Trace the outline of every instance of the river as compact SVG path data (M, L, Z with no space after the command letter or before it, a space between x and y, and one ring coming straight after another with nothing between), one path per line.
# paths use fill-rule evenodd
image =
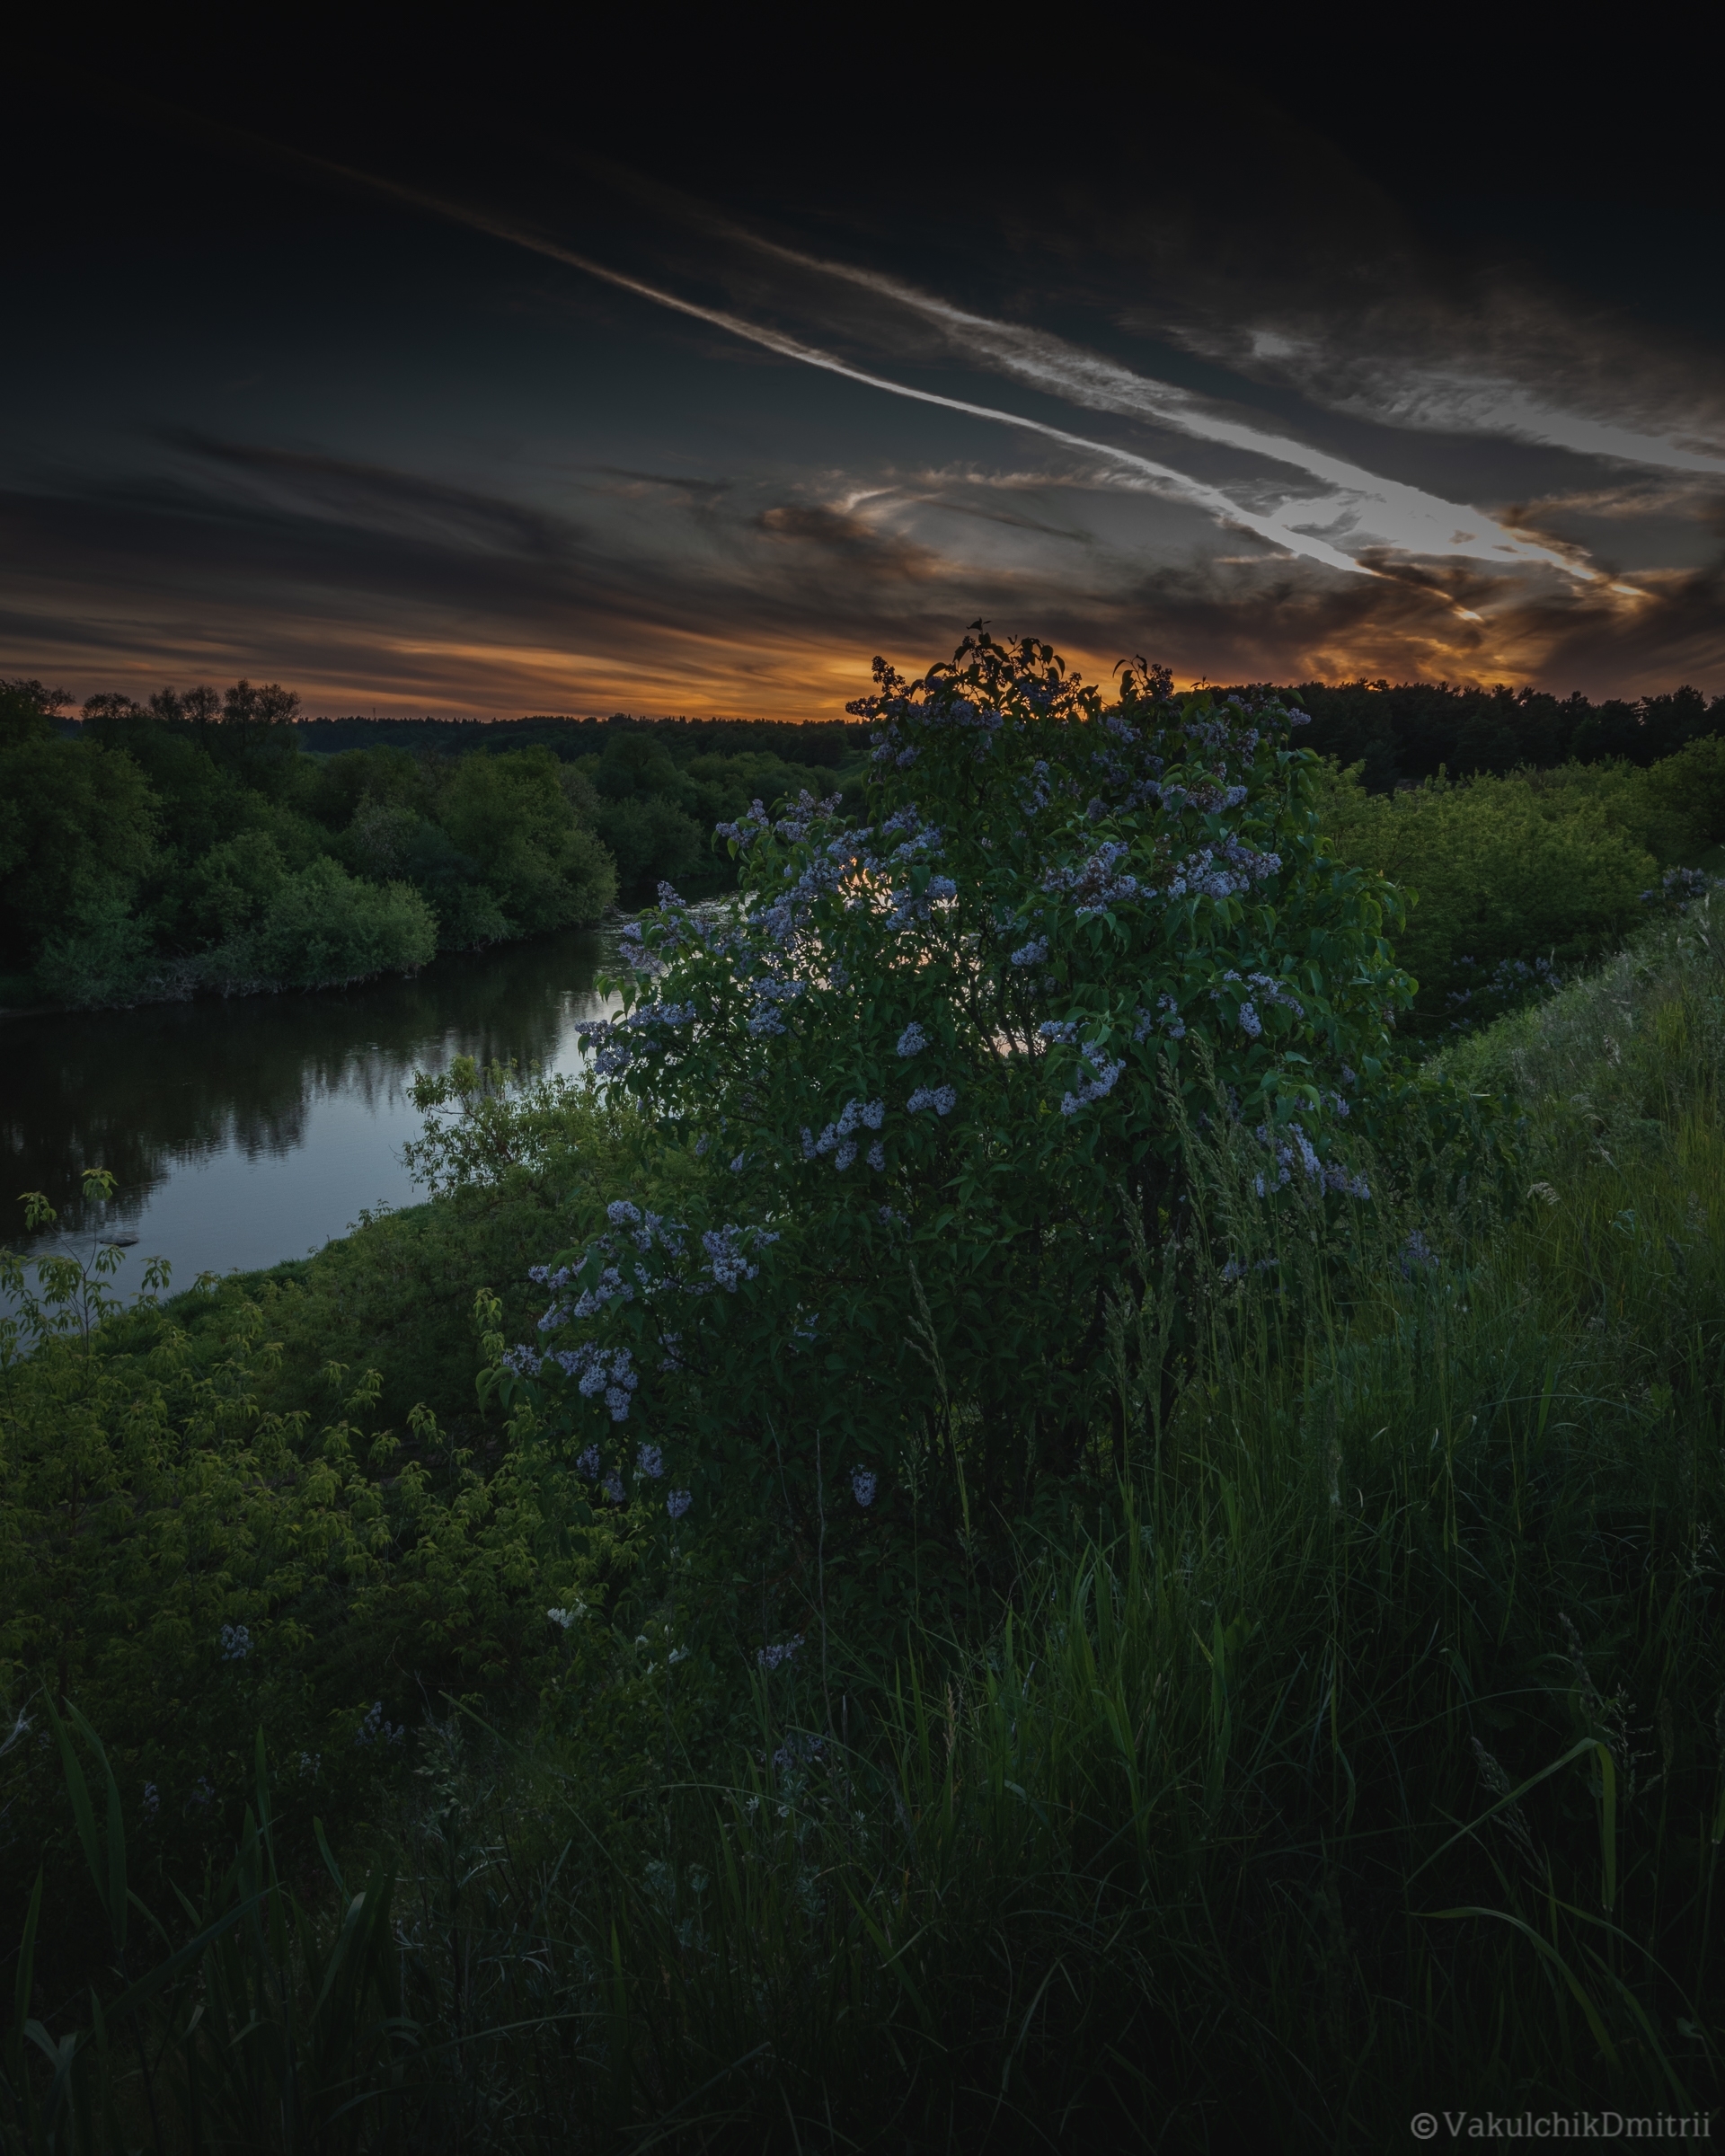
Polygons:
M443 1070L458 1054L570 1073L581 1060L575 1025L609 1007L593 985L598 972L615 970L615 926L440 959L420 975L343 990L156 1005L120 1012L38 1013L0 1020L0 1063L5 1070L0 1136L5 1164L0 1192L0 1244L13 1249L70 1248L87 1257L99 1239L127 1242L115 1288L137 1293L148 1258L166 1259L175 1287L190 1286L199 1273L256 1268L303 1255L348 1231L361 1209L414 1203L420 1196L401 1161L402 1144L422 1127L410 1094L414 1074ZM21 1193L40 1190L61 1215L56 1235L27 1237ZM117 1179L114 1202L92 1215L80 1199L82 1171L106 1167Z

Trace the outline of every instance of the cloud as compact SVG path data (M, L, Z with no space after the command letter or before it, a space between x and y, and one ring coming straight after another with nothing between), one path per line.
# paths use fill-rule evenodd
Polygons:
M736 484L644 489L655 517L624 535L607 520L602 490L561 514L368 464L181 436L181 470L149 482L0 495L0 547L14 566L0 622L0 667L73 676L76 694L246 675L288 679L317 709L720 711L797 717L836 716L877 649L918 666L950 650L965 623L983 614L1000 630L1047 635L1094 677L1136 652L1170 663L1181 679L1439 676L1473 680L1554 678L1597 691L1639 686L1673 664L1706 684L1725 678L1725 595L1718 570L1643 579L1647 596L1626 610L1572 585L1530 596L1522 579L1477 563L1420 564L1379 558L1372 576L1337 579L1306 563L1261 555L1152 566L1115 543L986 561L936 541L958 476L868 487L832 474L821 494Z

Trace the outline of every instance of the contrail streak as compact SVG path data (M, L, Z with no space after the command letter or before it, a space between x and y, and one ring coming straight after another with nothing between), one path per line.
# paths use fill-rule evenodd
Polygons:
M1279 517L1254 522L1252 527L1290 547L1306 535L1291 534L1287 520L1291 510L1328 514L1332 524L1349 513L1349 498L1381 510L1386 528L1375 535L1410 552L1472 556L1500 567L1506 558L1551 568L1586 581L1596 576L1557 552L1514 534L1473 508L1457 505L1290 437L1211 412L1188 391L1147 376L1045 331L976 314L890 276L782 245L729 221L708 219L735 240L791 265L861 287L933 323L969 358L981 360L1068 402L1156 422L1198 439L1212 441L1299 470L1337 490L1330 500L1285 504Z
M1154 482L1158 490L1206 509L1223 522L1251 530L1279 549L1354 576L1376 573L1326 542L1243 508L1222 491L1131 451L1018 413L925 390L848 365L827 352L730 313L691 301L483 212L370 173L301 153L290 153L317 169L568 266L675 313L708 323L783 358L894 396L944 409L1049 439L1101 459Z

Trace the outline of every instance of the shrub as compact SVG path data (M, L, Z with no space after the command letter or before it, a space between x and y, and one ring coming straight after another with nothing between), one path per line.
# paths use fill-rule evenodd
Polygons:
M225 941L205 961L204 978L228 993L257 985L303 988L343 985L386 972L413 972L430 959L437 947L437 920L423 898L408 884L371 885L350 877L332 861L325 857L279 882L254 925Z
M959 1533L1026 1501L1043 1470L1073 1471L1111 1410L1105 1342L1111 1303L1191 1249L1184 1165L1193 1122L1220 1118L1250 1155L1248 1203L1270 1209L1294 1188L1337 1217L1368 1194L1342 1143L1392 1111L1390 1019L1410 993L1384 939L1398 902L1382 878L1334 860L1318 826L1315 760L1291 745L1282 707L1172 696L1166 676L1132 669L1111 706L1035 642L1003 648L983 633L915 684L879 666L873 773L861 818L807 798L774 824L757 808L730 832L745 892L735 921L698 919L671 895L635 936L626 1014L593 1029L597 1069L643 1103L668 1148L704 1159L709 1173L674 1217L638 1190L616 1192L608 1234L556 1261L542 1340L515 1352L498 1382L581 1439L597 1503L631 1488L648 1508L678 1489L748 1512L788 1488L810 1533L873 1534L884 1515L908 1520L936 1467ZM1177 1339L1155 1383L1172 1383Z
M1626 797L1628 782L1602 781L1578 766L1573 773L1481 777L1459 785L1440 780L1390 795L1368 795L1354 772L1331 773L1325 785L1323 826L1340 858L1395 879L1411 900L1407 923L1397 937L1397 953L1419 985L1413 1023L1421 1032L1440 1032L1455 1021L1455 997L1468 995L1505 962L1546 960L1558 971L1599 955L1644 915L1639 894L1658 880L1655 862L1626 826L1647 821Z

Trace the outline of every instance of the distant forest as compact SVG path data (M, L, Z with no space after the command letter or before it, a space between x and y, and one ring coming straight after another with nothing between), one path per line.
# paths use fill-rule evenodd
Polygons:
M535 716L488 721L300 716L296 694L275 684L92 697L75 717L65 694L23 680L0 684L0 1006L110 1003L328 985L418 968L438 950L473 949L597 920L612 905L650 905L661 880L698 899L734 887L735 869L713 826L799 791L857 793L868 764L868 728L843 721ZM1634 701L1365 682L1287 689L1312 716L1306 741L1332 765L1326 816L1347 856L1408 882L1422 895L1404 953L1427 986L1421 1022L1442 1023L1481 968L1540 953L1557 965L1610 944L1661 871L1686 866L1725 836L1725 807L1716 800L1725 753L1725 699L1686 687ZM1528 887L1526 867L1552 838L1561 821L1560 853Z
M1346 767L1359 764L1366 790L1377 793L1446 773L1452 777L1504 773L1517 768L1546 769L1570 761L1623 760L1644 767L1704 736L1725 733L1725 693L1711 698L1689 685L1636 700L1590 701L1579 693L1563 699L1536 690L1360 681L1338 685L1306 683L1278 692L1299 702L1313 718L1308 744ZM638 717L618 712L608 717L540 715L490 721L353 717L300 720L297 729L305 749L323 755L386 745L421 754L545 747L564 761L597 755L620 729L647 730L679 764L703 755L765 754L829 771L861 761L862 727L852 722Z

